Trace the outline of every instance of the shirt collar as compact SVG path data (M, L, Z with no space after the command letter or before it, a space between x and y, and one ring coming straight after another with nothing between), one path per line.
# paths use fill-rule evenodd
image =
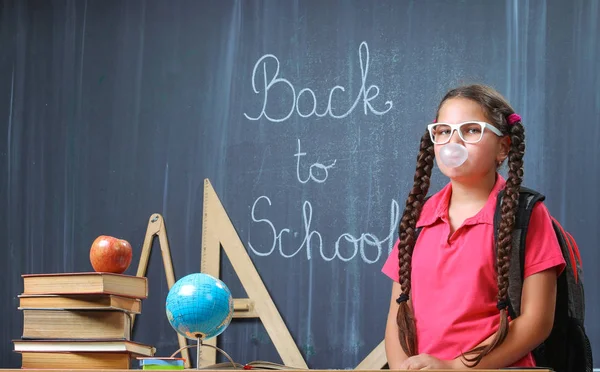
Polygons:
M435 223L439 220L448 221L448 210L450 198L452 194L452 188L451 181L440 190L440 191L429 198L423 207L422 211L416 226L417 227L429 226ZM500 174L496 173L496 181L491 191L487 201L483 208L475 215L465 220L465 224L473 224L484 223L493 225L494 216L496 205L497 195L504 188L506 183L504 178Z

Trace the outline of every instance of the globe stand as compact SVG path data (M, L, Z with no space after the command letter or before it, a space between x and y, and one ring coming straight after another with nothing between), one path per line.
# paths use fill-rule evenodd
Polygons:
M197 365L196 369L199 369L200 364L201 348L203 344L201 335L196 334L197 342L197 352L196 365Z
M229 361L234 369L237 369L236 364L230 356L223 350L217 347L210 344L203 344L203 338L204 338L202 334L195 334L197 342L197 345L188 345L181 348L174 352L171 356L172 358L183 350L186 349L195 347L197 348L196 359L196 370L202 369L200 367L201 347L203 346L213 348L222 353Z

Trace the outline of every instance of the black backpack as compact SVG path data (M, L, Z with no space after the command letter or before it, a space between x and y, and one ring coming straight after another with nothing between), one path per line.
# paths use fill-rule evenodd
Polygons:
M584 327L585 308L582 261L578 247L572 236L561 227L557 220L551 217L556 235L566 262L566 267L562 274L557 278L557 294L554 324L550 336L532 352L538 366L549 368L557 372L593 372L593 359L590 343ZM513 235L513 246L509 276L509 314L512 320L520 315L521 296L524 277L525 249L526 236L530 217L535 203L545 200L545 196L536 191L521 186L519 201L519 209L516 217ZM494 218L494 232L496 241L501 216L500 209L504 191L499 192ZM420 232L420 227L416 232L415 240Z

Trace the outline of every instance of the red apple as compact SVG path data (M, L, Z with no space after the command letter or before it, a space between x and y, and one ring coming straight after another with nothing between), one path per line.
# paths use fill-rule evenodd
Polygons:
M95 239L90 250L90 259L92 266L96 272L107 272L121 274L129 267L132 259L132 246L125 240L109 236L101 235Z

